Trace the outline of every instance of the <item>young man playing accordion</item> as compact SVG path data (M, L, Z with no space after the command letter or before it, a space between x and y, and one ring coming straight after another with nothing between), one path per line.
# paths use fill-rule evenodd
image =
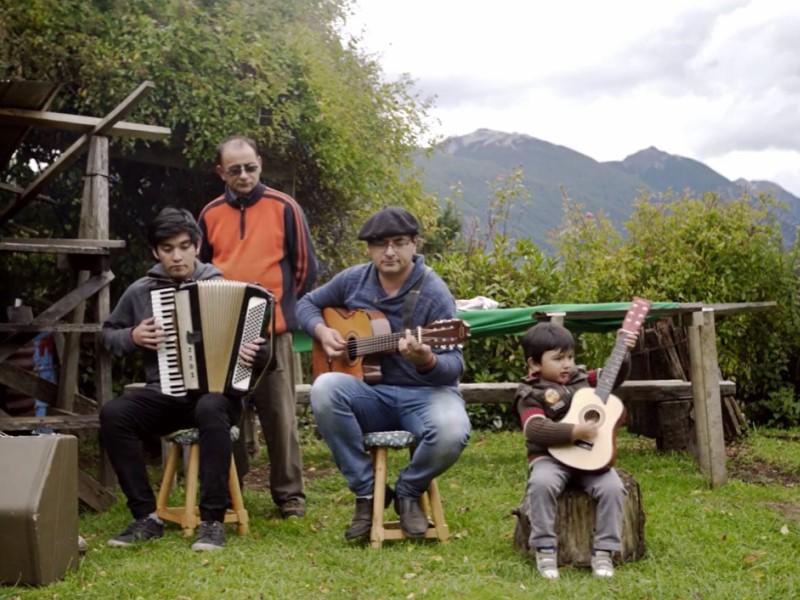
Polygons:
M188 393L178 397L162 393L157 352L166 339L164 331L153 316L151 290L187 282L222 278L219 269L196 260L200 239L200 230L192 215L185 210L168 207L160 212L148 229L148 243L157 262L145 275L127 288L103 326L103 338L106 348L115 355L121 356L139 350L143 352L146 382L145 388L126 392L105 405L100 413L101 437L134 519L125 530L107 542L110 547L123 547L163 536L163 523L156 515L156 502L147 474L142 449L142 438L153 435L164 435L179 429L196 427L199 431L200 468L200 513L202 521L192 548L198 551L219 550L225 545L225 534L222 522L228 502L227 480L232 450L231 425L238 422L241 410L241 400L218 393ZM246 345L238 352L241 362L251 368L260 358L260 339Z

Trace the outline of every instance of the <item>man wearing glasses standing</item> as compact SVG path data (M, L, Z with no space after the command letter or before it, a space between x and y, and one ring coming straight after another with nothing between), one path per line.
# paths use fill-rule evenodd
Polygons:
M346 344L341 333L324 322L321 309L331 307L382 312L395 333L407 332L398 341L396 352L380 355L382 380L374 386L353 375L339 372L325 372L313 382L310 397L317 426L356 499L354 517L344 536L350 540L368 538L371 528L374 475L371 461L362 441L364 434L379 431L403 430L411 432L417 438L417 446L408 466L402 470L396 483L395 504L402 530L407 537L422 538L429 526L419 502L432 479L455 463L468 442L471 427L457 384L465 366L460 348L434 349L413 337L408 330L455 317L455 302L445 283L424 262L424 256L417 254L419 227L417 219L402 208L386 208L369 217L357 236L366 242L370 262L347 268L324 285L304 296L298 303L298 318L305 331L319 342L329 358L340 358L346 353Z
M274 330L276 367L264 376L252 394L266 442L270 464L270 493L283 518L305 516L305 498L302 476L302 461L297 430L294 370L291 332L298 327L295 312L298 298L310 290L316 280L316 261L305 216L299 204L291 197L261 183L262 159L253 140L243 136L233 136L223 141L217 148L216 171L225 184L224 193L204 207L198 219L203 235L200 257L220 269L226 279L257 283L275 295L276 326Z

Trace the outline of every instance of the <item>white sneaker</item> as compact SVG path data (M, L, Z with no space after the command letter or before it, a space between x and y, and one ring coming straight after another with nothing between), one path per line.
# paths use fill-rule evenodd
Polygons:
M592 571L595 577L606 578L611 578L614 574L614 567L611 552L599 550L592 555L591 562Z
M537 550L535 554L537 570L545 579L559 579L559 573L557 565L557 554L555 550Z

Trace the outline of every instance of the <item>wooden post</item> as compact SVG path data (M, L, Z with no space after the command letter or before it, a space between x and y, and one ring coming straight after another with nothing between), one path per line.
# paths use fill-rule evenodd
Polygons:
M79 237L85 239L108 239L109 230L108 195L108 137L94 136L90 139L86 175L83 192L79 230ZM59 380L59 392L58 407L67 410L73 410L73 399L77 386L80 349L80 333L70 333L66 336L61 364L61 376ZM71 322L77 324L84 323L85 303L81 302L73 311ZM105 314L108 315L108 297L109 291L107 287L99 292L98 304L102 304L101 298L105 298ZM78 286L88 280L90 275L89 271L78 271L76 278Z
M713 309L705 308L701 311L692 314L692 323L688 328L692 384L694 404L697 457L701 470L706 474L712 487L717 487L726 483L727 479L725 448L719 382L719 370L716 346L715 321Z

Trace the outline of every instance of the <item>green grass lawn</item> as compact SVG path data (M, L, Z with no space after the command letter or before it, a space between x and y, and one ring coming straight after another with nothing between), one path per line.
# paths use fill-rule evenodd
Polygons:
M640 483L647 516L646 534L647 554L643 560L619 566L614 580L594 580L587 569L563 568L560 581L548 582L538 577L529 559L512 549L515 520L510 514L523 495L526 468L521 433L475 433L461 460L439 480L452 539L447 545L430 542L386 542L381 550L346 543L342 534L352 514L353 499L333 465L326 447L312 438L304 443L309 516L301 520L281 521L265 490L249 489L244 493L251 520L251 535L241 538L229 527L227 549L215 554L194 554L176 526L169 526L164 538L133 549L110 549L104 542L127 525L130 517L122 501L105 514L83 513L80 528L90 547L78 570L62 581L40 589L0 587L0 598L197 599L220 598L550 598L675 598L685 599L800 598L800 484L800 440L797 432L757 431L740 446L729 467L739 476L720 489L710 490L688 454L657 452L651 440L625 435L621 438L618 465L632 473ZM393 452L391 472L395 474L404 456Z

